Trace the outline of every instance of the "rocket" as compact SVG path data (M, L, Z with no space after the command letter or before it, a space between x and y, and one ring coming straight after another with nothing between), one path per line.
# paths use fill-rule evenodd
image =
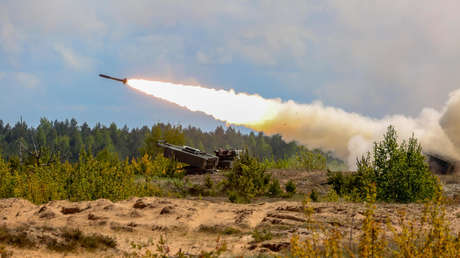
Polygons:
M107 79L116 80L114 81L119 81L125 84L127 83L127 78L122 79L113 77L107 75L101 74L98 75L101 77Z

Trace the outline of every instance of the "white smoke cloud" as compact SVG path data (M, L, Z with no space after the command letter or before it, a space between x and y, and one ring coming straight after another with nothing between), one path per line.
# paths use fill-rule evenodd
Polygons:
M413 135L420 141L425 152L439 154L454 159L460 159L460 89L450 94L450 98L442 112L426 107L417 117L410 117L402 115L387 116L381 119L374 119L354 113L345 112L344 110L325 106L319 102L311 104L300 104L290 101L283 103L277 115L272 119L256 125L246 125L254 129L262 131L268 134L281 134L286 140L295 140L312 148L320 148L333 151L341 158L347 161L348 165L354 169L356 159L371 150L374 142L381 139L389 125L393 125L399 133L399 140L406 140Z
M460 153L460 90L456 90L450 94L450 98L446 106L442 116L440 120L440 124L449 139L456 147L456 151Z

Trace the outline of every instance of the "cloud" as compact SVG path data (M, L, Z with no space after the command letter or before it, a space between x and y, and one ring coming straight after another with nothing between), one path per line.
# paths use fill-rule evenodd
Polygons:
M336 19L335 23L328 27L330 33L328 38L320 39L325 49L329 49L328 60L334 60L333 68L344 76L337 78L336 83L366 99L366 95L375 94L385 103L392 103L390 111L404 110L413 114L425 106L440 108L446 99L449 92L459 87L457 83L460 79L460 75L457 71L460 66L460 51L455 47L460 41L460 36L457 32L460 28L460 18L458 14L460 3L452 0L437 2L427 0L415 1L371 1L364 4L360 1L354 1L333 0L328 2L329 9L328 13ZM325 94L334 95L339 98L344 92L337 88L325 89ZM348 83L346 78L355 77L354 82L358 81L358 85ZM363 83L368 87L357 92L352 90L362 88ZM373 105L372 101L370 103L360 105Z
M27 89L37 89L39 85L40 81L36 76L30 73L22 72L17 72L13 75L15 79L19 84L19 85Z
M216 49L201 50L197 51L196 55L196 59L198 63L206 65L211 64L229 64L232 62L233 58L231 53L226 48L220 47Z
M83 56L79 55L76 53L70 48L65 47L61 45L56 45L54 48L57 53L61 56L66 65L73 69L80 70L84 69L86 70L90 70L94 63L94 61L90 58Z
M21 48L20 44L18 44L22 37L22 36L17 30L14 25L10 22L9 17L8 15L4 14L4 12L0 11L0 46L3 50L5 52L11 52L15 53L20 52Z
M225 1L205 0L198 3L194 1L160 1L140 0L133 3L126 1L75 1L67 0L21 1L5 0L0 3L0 52L4 61L0 60L0 65L15 65L13 73L35 69L59 70L63 62L75 77L75 72L88 73L100 63L109 64L107 69L117 69L136 76L154 76L160 79L181 81L194 77L198 82L211 81L216 85L232 86L242 91L251 92L256 88L261 95L282 96L285 100L292 98L298 102L310 102L313 98L321 99L324 103L375 117L382 117L390 113L401 113L415 115L425 106L440 109L447 98L448 93L457 88L460 81L460 52L458 48L460 41L460 2L453 0L439 2L428 0L390 1L380 0L363 3L357 0L291 1L287 4L282 1ZM227 82L228 78L237 78L242 69L259 78L243 76L238 80ZM266 82L271 88L262 88ZM63 77L69 78L69 74L62 73Z

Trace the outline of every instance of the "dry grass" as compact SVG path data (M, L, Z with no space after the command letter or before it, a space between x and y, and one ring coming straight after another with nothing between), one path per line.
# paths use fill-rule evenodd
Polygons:
M374 215L375 209L375 192L368 197L364 221L361 228L362 233L359 239L353 239L346 240L344 235L337 229L324 227L312 220L313 209L309 206L309 202L305 201L305 211L307 218L307 227L313 234L301 240L297 234L292 237L290 251L292 257L460 257L460 233L456 235L449 230L449 222L446 218L444 199L441 195L433 201L425 205L423 214L419 217L408 217L402 210L399 214L399 224L401 228L397 229L388 221L384 223L379 222Z
M115 248L117 244L113 238L98 234L84 235L79 229L63 228L53 232L52 236L44 234L40 239L35 239L30 237L25 227L21 227L14 229L9 229L5 227L0 227L0 243L21 248L34 248L44 244L49 250L60 252L75 252L82 248L88 250ZM1 252L2 256L5 253Z
M9 229L3 226L1 227L0 228L0 243L4 244L11 245L22 248L31 248L36 246L35 241L29 237L27 233L25 228L22 227L14 229Z
M228 235L238 234L242 233L241 230L229 226L213 225L215 226L200 225L199 230L199 232L214 234L223 235L221 234Z

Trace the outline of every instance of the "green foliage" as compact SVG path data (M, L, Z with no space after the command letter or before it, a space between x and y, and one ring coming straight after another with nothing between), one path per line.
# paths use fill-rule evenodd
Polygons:
M328 184L332 185L331 191L333 191L336 195L341 196L346 196L348 200L354 201L358 201L362 200L366 197L367 191L365 190L371 182L368 177L367 177L360 172L354 173L332 172L328 172Z
M212 189L214 185L213 181L212 181L210 176L208 174L205 179L205 187L209 188L207 189Z
M150 134L148 133L140 150L141 154L143 155L147 154L151 156L155 156L162 153L162 149L157 146L157 141L162 140L172 144L179 145L185 145L185 137L181 127L167 126L162 129L162 125L156 125L152 127Z
M248 151L245 151L241 156L239 160L236 161L232 170L226 174L226 180L225 185L229 192L229 199L233 202L249 202L252 198L266 194L269 186L271 177L270 174L266 173L266 168L264 164L259 162L256 158L249 155Z
M291 179L286 183L285 188L286 192L291 195L295 194L296 192L296 186L292 179Z
M148 180L140 181L136 179L135 170L135 166L126 161L121 161L116 158L107 158L112 156L105 152L96 158L82 151L78 162L73 164L66 162L56 161L46 166L28 165L26 164L6 163L0 158L0 198L18 197L27 199L35 203L43 203L53 200L68 199L72 201L91 200L102 198L106 198L112 200L120 200L128 198L132 196L143 196L160 195L162 191Z
M309 197L311 200L311 201L316 202L319 200L319 197L317 192L313 189L312 189L310 194Z
M252 234L253 239L255 239L252 241L256 243L270 240L274 237L273 236L272 232L266 229L264 229L260 231L256 229L255 229Z
M288 169L293 169L310 171L319 170L325 170L327 166L327 160L326 156L319 152L314 152L309 150L302 146L299 146L297 151L295 155L288 158L280 159L276 160L272 158L264 160L264 164L269 168Z
M296 155L296 159L297 167L308 171L319 170L325 170L326 168L326 158L321 153L317 153L313 152L301 147L299 151L298 151Z
M235 203L243 203L246 201L244 200L243 200L241 196L235 191L229 191L228 196L230 202Z
M107 126L98 123L92 128L87 123L79 124L75 119L60 121L52 121L42 118L39 125L35 128L28 126L25 122L21 121L13 125L5 124L0 119L0 149L3 156L7 161L17 158L22 161L26 159L27 153L45 148L53 154L59 154L60 161L78 162L79 154L82 149L94 156L105 149L116 154L121 159L139 159L147 153L152 157L161 152L156 145L157 141L162 139L174 144L191 146L207 152L211 152L219 148L240 148L247 147L251 154L261 160L272 159L276 161L289 160L305 149L294 142L285 142L280 135L266 136L261 133L243 134L231 127L225 128L220 126L210 132L204 132L198 128L190 126L186 128L169 124L158 123L150 128L146 126L139 128L118 127L113 123ZM333 157L332 153L326 153L316 150L314 152L323 155L327 160L327 164L336 167L345 163ZM279 163L277 166L286 166Z
M282 193L283 193L278 179L273 179L271 183L270 184L268 191L268 195L271 197L278 197L282 195Z
M337 202L339 199L339 197L335 190L332 188L330 188L326 196L326 201L329 202Z
M423 155L421 146L413 135L408 141L398 144L397 133L394 127L390 126L381 142L375 142L372 157L370 152L357 161L358 171L354 174L345 175L341 173L330 173L328 180L337 194L342 195L346 194L358 199L363 199L367 194L367 189L370 184L376 184L377 199L382 201L413 202L419 200L430 199L434 197L439 186L435 176L431 173Z

